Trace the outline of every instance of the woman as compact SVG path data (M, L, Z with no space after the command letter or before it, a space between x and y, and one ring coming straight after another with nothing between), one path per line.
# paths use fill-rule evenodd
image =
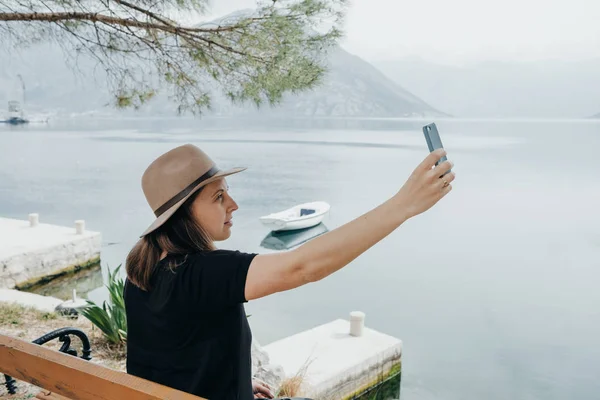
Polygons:
M142 186L146 199L156 216L127 257L125 295L128 329L127 364L128 373L209 399L234 399L273 398L267 387L251 380L251 333L242 303L323 279L346 265L397 228L408 219L429 209L451 190L454 173L443 174L453 167L449 161L434 165L446 153L441 149L428 155L394 196L360 217L293 250L263 255L216 249L214 242L225 240L231 236L232 215L239 207L229 194L225 177L245 170L241 167L222 172L200 148L188 144L174 149L157 158L143 174Z

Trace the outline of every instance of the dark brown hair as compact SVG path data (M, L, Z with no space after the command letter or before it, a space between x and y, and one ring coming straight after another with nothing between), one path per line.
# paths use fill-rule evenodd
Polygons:
M215 250L215 246L207 233L194 218L192 210L192 204L202 190L202 188L195 193L159 228L140 239L128 254L126 261L126 271L129 281L143 290L147 291L151 289L151 280L154 272L160 260L161 254L165 251L170 255L186 255L194 252ZM169 268L176 268L175 261L169 260Z

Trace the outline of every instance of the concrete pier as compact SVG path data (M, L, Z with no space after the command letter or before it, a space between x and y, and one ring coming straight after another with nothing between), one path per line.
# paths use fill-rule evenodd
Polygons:
M382 386L389 380L397 379L397 393L391 393L392 398L398 398L401 367L402 341L364 326L365 316L362 312L353 312L348 320L339 319L266 345L262 348L267 352L271 363L282 366L286 379L299 377L302 382L300 392L294 396L304 396L321 400L330 399L356 399L362 396L368 396L371 391Z
M0 289L0 303L11 303L20 305L29 308L33 308L43 312L52 312L56 311L56 307L63 303L63 300L57 298L30 293L17 290L7 289Z
M0 288L26 288L57 276L94 265L100 261L101 239L101 233L85 230L85 220L74 221L72 227L59 226L41 223L39 214L31 213L26 220L0 218Z

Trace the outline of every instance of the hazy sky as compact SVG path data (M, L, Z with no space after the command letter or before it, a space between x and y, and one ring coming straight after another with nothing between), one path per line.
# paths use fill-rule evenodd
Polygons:
M542 59L548 58L575 59L600 57L600 0L410 0L351 0L345 28L346 36L342 44L347 50L369 60L396 58L409 55L416 55L434 61L463 64L473 61L487 60ZM216 16L241 8L255 7L255 0L211 0L211 12Z

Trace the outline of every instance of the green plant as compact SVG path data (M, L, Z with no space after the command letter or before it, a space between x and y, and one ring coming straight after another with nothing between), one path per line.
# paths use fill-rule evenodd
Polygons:
M124 280L117 275L122 265L120 265L112 272L108 271L108 283L106 286L109 292L110 300L108 304L105 300L101 307L88 299L88 306L81 311L81 312L90 322L101 330L109 341L116 344L126 342L127 338L127 323L125 305L123 294L124 286Z

